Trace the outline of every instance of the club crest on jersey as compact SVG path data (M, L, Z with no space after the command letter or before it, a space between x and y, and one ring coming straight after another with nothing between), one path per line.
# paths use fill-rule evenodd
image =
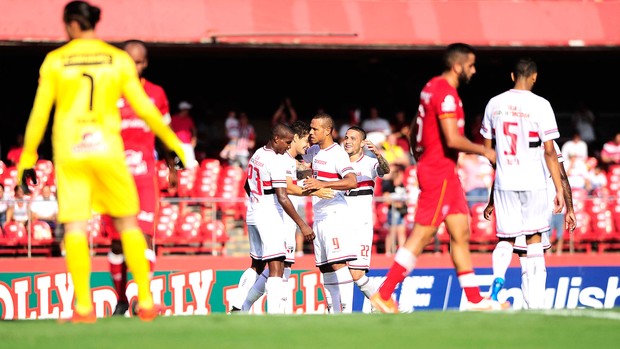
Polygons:
M441 104L441 110L444 112L452 112L456 111L456 107L457 107L455 98L451 95L446 95L442 103Z

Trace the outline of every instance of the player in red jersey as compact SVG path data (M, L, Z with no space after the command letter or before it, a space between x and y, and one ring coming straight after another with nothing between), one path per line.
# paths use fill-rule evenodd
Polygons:
M134 111L122 97L118 103L121 115L121 134L124 144L127 165L136 182L140 204L140 211L138 215L138 222L147 242L146 256L150 263L151 273L153 272L156 258L153 247L153 236L155 232L156 217L159 200L159 190L156 182L155 137L143 120L137 117ZM108 255L108 260L115 289L118 295L118 302L112 315L124 315L130 306L125 293L127 282L127 268L124 259L120 235L111 222L110 217L104 217L105 228L112 240L111 249ZM131 57L135 61L138 74L145 91L164 117L166 125L170 123L169 105L168 100L163 88L148 81L142 75L148 64L146 44L138 40L130 40L124 43L123 48Z
M417 117L412 123L411 147L418 164L417 173L421 191L418 202L413 232L402 247L396 253L394 263L388 272L386 280L371 299L372 306L385 313L398 313L398 305L391 296L396 286L414 269L417 258L422 252L424 247L432 241L440 224L444 222L451 237L451 253L460 285L464 290L468 301L465 308L473 310L488 310L505 308L508 304L502 304L482 297L474 274L469 248L469 213L466 198L456 171L456 163L460 151L482 155L494 163L496 154L493 150L471 142L464 136L464 114L461 100L456 90L461 83L467 83L475 73L475 55L472 47L462 43L456 43L448 46L444 54L444 72L427 83L420 94L420 104Z

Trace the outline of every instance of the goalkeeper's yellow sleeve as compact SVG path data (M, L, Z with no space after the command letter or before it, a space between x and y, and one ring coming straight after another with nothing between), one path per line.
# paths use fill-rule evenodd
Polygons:
M41 141L45 133L55 98L55 91L53 86L49 64L46 59L42 65L40 71L39 85L38 86L32 110L26 127L23 150L17 167L18 173L17 181L21 185L22 175L24 170L34 167L38 159L38 155L37 151Z

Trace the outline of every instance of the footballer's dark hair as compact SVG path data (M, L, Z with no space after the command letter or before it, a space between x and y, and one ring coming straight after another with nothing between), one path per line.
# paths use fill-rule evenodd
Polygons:
M472 46L464 43L454 43L447 46L446 50L444 51L443 60L445 70L451 70L454 65L460 63L464 62L469 54L475 54L475 51Z
M317 114L311 119L318 119L322 120L323 126L323 127L331 129L330 130L330 132L333 131L334 127L335 124L333 119L329 114L322 112L321 112Z
M537 73L537 66L535 62L530 58L522 58L517 61L514 67L513 72L515 80L517 80L520 78L527 78L536 73Z
M276 137L280 138L284 138L285 137L289 134L293 134L293 130L287 125L283 123L277 123L272 129L271 135L271 139L275 139Z
M366 140L366 138L367 134L365 130L360 127L356 126L352 126L347 129L349 130L353 130L359 132L361 134L361 138L362 140Z
M81 30L93 30L100 19L101 11L99 7L93 6L88 3L84 1L71 1L66 5L64 9L63 20L65 24L69 24L70 22L75 21L79 24Z
M297 120L290 126L294 134L295 134L299 137L302 138L308 135L309 134L311 129L309 125L305 122L300 120Z

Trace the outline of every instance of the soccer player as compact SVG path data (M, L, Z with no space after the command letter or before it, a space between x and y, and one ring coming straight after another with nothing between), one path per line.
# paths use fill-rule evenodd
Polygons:
M385 313L398 313L398 305L391 296L396 286L414 269L417 259L426 245L432 241L440 224L444 222L451 237L451 255L457 274L460 285L464 290L467 300L466 308L472 310L488 310L506 308L510 304L501 304L482 298L475 276L469 249L469 211L464 192L456 171L456 163L460 151L482 155L494 163L496 151L471 142L463 136L464 116L461 100L457 92L459 85L468 83L475 72L475 53L471 46L461 43L453 43L446 48L443 60L445 69L442 74L431 79L422 90L417 118L413 121L410 143L414 155L418 161L417 173L421 191L415 216L415 224L412 233L403 246L399 248L395 256L394 263L387 274L387 278L371 299L372 306Z
M379 152L372 142L366 140L366 132L358 126L352 126L346 132L343 143L344 149L347 153L356 176L357 188L349 191L344 195L350 210L357 216L351 223L355 226L353 236L356 241L354 245L357 250L357 259L349 262L349 267L353 280L363 294L369 299L377 291L375 286L366 275L370 268L373 236L373 214L372 210L375 179L389 173L390 169L388 162ZM377 157L375 159L364 154L364 146Z
M330 188L337 191L332 199L324 199L317 197L313 197L314 224L313 229L317 237L314 242L315 263L323 275L328 309L330 313L351 312L353 296L353 279L346 262L356 260L354 233L350 226L352 217L344 195L344 191L357 188L357 180L349 159L348 155L339 144L335 143L333 138L334 122L329 114L319 113L312 118L311 123L310 140L314 145L309 148L303 159L312 164L313 178L307 178L304 183L304 190L317 190L323 188Z
M290 126L294 134L290 149L278 157L283 161L286 171L287 193L294 207L299 207L299 202L304 196L313 195L323 198L333 198L334 193L331 189L325 188L314 191L306 191L299 185L297 171L297 157L306 154L309 147L309 138L310 126L305 122L297 120ZM282 208L278 204L279 209L284 221L286 237L286 249L287 251L284 266L283 281L287 282L291 273L291 268L295 261L295 255L296 243L295 238L298 225L289 215L282 212ZM248 292L244 302L239 310L248 312L252 306L265 292L265 284L269 274L268 269L265 269ZM239 296L241 296L246 292L239 290ZM233 305L235 311L240 308Z
M287 255L286 245L287 237L283 217L278 205L300 228L307 241L312 241L315 236L312 230L301 218L287 195L286 167L277 154L283 154L290 148L294 135L290 127L283 124L278 124L273 127L269 142L263 147L257 150L249 161L247 172L246 190L250 198L246 216L250 245L251 267L246 270L240 278L236 300L233 311L240 308L239 303L243 303L249 290L256 282L267 265L269 274L265 284L265 290L267 294L268 314L283 314L286 301L286 285L283 280L284 270L284 262Z
M153 243L153 238L155 231L155 218L158 210L159 200L159 191L156 180L155 143L155 136L142 119L133 110L124 97L118 101L121 117L121 136L124 143L126 163L135 181L139 197L140 211L137 217L139 225L145 237L147 245L146 256L149 262L151 278L156 260ZM120 235L113 225L109 216L104 216L104 225L111 238L111 250L108 255L108 260L114 287L118 295L118 300L113 315L124 315L129 308L129 303L126 296L127 274L127 266L125 262ZM166 124L170 123L169 105L168 100L163 88L145 79L142 74L148 65L147 49L145 44L138 40L130 40L124 43L123 48L135 62L139 78L145 92L155 104L163 116Z
M530 59L520 59L516 64L511 76L515 84L512 89L492 98L487 104L481 128L485 149L492 149L494 138L497 157L493 199L495 205L497 237L500 239L493 253L494 269L505 270L503 265L512 258L513 248L516 237L525 235L527 244L527 279L529 308L534 309L543 308L544 302L546 272L543 246L541 242L541 235L549 230L547 194L547 182L540 149L541 141L544 147L544 161L551 175L555 189L554 212L559 213L564 205L564 200L560 170L553 140L559 137L555 116L549 102L531 92L538 76L536 63ZM494 274L498 277L492 288L501 288L499 284L503 279L499 273L494 270Z
M82 1L72 1L65 6L63 19L70 42L47 54L40 70L39 84L31 114L26 129L24 149L18 167L18 178L22 186L27 187L28 181L36 175L33 169L37 159L37 150L47 126L51 109L55 104L55 112L52 138L59 204L58 221L64 224L67 268L73 280L76 302L72 322L96 322L90 290L90 258L86 228L93 209L113 217L114 226L119 231L127 264L138 287L138 317L145 321L153 320L159 314L159 307L154 304L150 289L149 265L145 256L146 242L136 219L139 209L136 186L126 165L122 139L120 135L121 119L116 103L123 95L139 116L143 118L151 130L172 150L185 160L179 140L162 121L162 115L149 99L139 81L135 64L127 53L96 38L95 28L100 16L100 9Z
M566 229L572 232L576 227L576 222L572 200L572 193L565 169L563 165L564 160L557 143L553 141L558 160L561 176L564 200L565 200L567 212L564 218L564 224ZM504 250L500 249L495 249L493 259L494 281L491 287L491 299L497 300L497 296L504 284L505 274L511 259L511 254L506 255ZM527 245L525 235L521 235L516 238L513 246L514 252L518 255L521 266L521 287L524 299L525 306L528 306L529 300L529 291L527 275ZM547 183L547 198L548 206L547 213L548 217L552 217L553 202L555 195L555 189L548 169L545 162L543 161ZM485 219L490 220L494 209L493 193L491 193L488 204L484 211L484 215ZM544 250L548 250L551 246L549 236L551 232L549 230L549 234L542 234L541 239ZM494 256L497 251L498 256Z

